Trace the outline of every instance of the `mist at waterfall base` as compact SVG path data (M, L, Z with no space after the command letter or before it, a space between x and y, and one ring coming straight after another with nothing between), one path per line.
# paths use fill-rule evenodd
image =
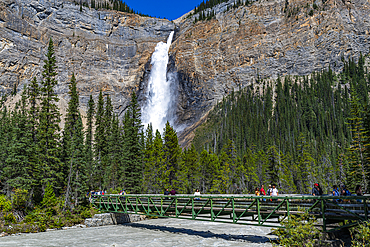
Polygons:
M174 32L171 32L167 40L167 43L159 42L156 47L151 59L151 70L148 82L148 87L146 95L147 100L145 105L142 108L142 122L145 128L151 123L154 131L157 129L162 132L167 121L176 129L174 125L175 121L175 116L176 100L178 92L177 77L176 73L167 73L167 66L169 58L168 53L173 38Z

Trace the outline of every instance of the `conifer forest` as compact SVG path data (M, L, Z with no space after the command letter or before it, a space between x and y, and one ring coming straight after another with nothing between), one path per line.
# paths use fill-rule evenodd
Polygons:
M100 92L97 102L90 96L85 127L79 109L79 95L74 74L70 72L69 99L64 129L60 129L61 114L57 106L58 98L53 88L57 85L57 66L51 38L43 67L42 78L35 78L23 90L21 100L12 108L4 106L5 96L1 102L0 127L0 170L1 190L8 195L17 188L27 191L29 203L40 203L51 187L57 196L63 196L65 204L77 206L85 200L87 191L100 190L116 192L124 188L127 193L155 193L162 194L165 188L174 189L179 193L189 194L199 189L201 193L253 193L254 188L274 183L281 193L310 193L314 183L319 182L327 194L333 184L346 184L352 192L358 183L368 192L370 177L370 125L369 88L370 77L365 66L365 57L361 56L358 60L343 61L344 67L342 73L334 73L330 68L302 77L287 76L272 80L259 80L254 84L234 92L220 102L210 111L206 122L197 130L195 138L190 148L182 149L179 145L176 130L167 122L165 130L155 130L150 126L142 126L141 113L136 94L132 92L130 105L121 121L114 111L110 97Z

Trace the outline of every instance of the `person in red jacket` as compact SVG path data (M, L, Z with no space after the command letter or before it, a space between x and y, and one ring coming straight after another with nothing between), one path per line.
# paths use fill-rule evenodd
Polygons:
M264 189L264 185L261 185L260 194L261 195L266 196L266 193Z
M264 189L264 185L261 185L260 194L262 196L266 196L266 193ZM266 201L266 199L263 199L263 201Z

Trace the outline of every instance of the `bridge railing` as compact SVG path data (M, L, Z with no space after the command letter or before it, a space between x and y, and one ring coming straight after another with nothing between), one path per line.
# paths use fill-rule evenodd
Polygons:
M370 196L353 196L343 197L323 196L319 197L311 196L281 196L275 197L267 196L239 195L235 196L225 195L203 195L199 196L189 195L164 196L166 195L130 195L100 195L92 197L92 203L102 211L111 212L119 212L133 214L143 214L148 216L177 218L218 222L248 225L253 225L273 227L281 227L280 223L290 215L296 215L307 211L312 215L320 219L319 221L324 231L348 227L362 221L368 220Z

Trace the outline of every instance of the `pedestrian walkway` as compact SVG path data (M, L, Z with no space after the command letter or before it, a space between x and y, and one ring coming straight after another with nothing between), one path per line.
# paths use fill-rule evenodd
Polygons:
M152 216L207 221L237 224L273 227L283 227L279 224L290 215L296 215L301 213L306 210L317 218L322 230L326 232L352 226L368 219L370 196L352 196L344 197L322 196L318 197L312 196L277 196L273 197L267 196L234 196L212 195L202 195L201 200L196 200L197 196L191 195L163 196L165 195L125 195L124 197L119 195L98 195L93 198L92 203L96 207L105 212L118 212L136 214L140 214Z

